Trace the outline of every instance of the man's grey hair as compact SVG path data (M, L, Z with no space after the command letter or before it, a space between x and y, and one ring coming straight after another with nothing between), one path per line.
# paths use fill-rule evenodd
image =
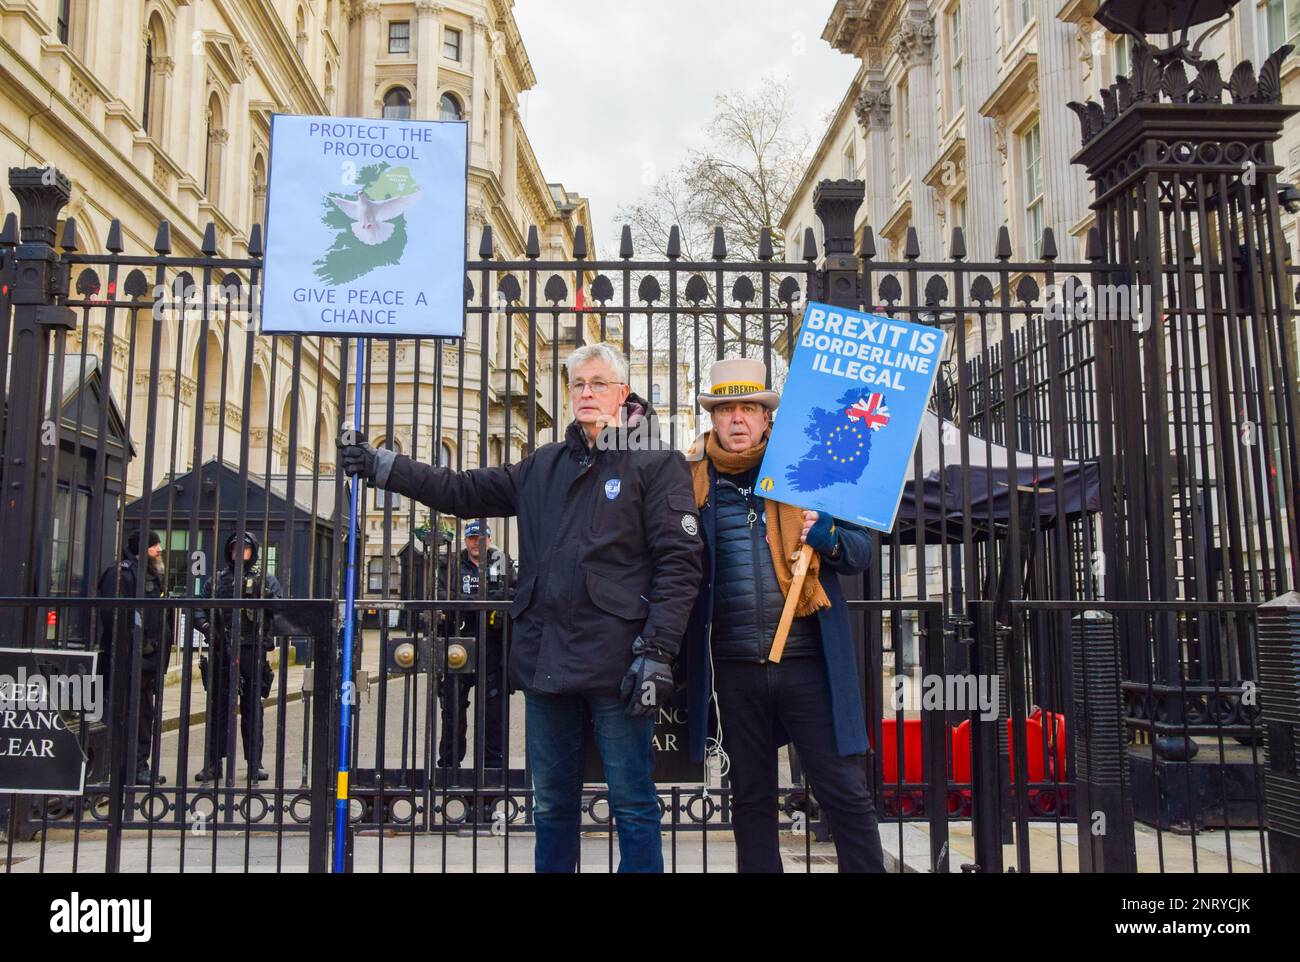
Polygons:
M613 372L616 380L620 383L628 383L629 367L626 357L619 351L607 343L596 343L577 348L565 361L566 372L571 381L575 369L590 360L600 360L607 364Z

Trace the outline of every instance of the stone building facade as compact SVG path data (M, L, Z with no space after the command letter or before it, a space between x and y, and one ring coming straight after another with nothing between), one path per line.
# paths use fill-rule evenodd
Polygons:
M537 82L508 0L391 2L370 0L121 0L0 0L0 157L6 167L54 165L72 180L72 198L62 216L76 218L82 250L102 254L112 219L119 218L125 253L150 254L160 220L169 221L173 254L199 257L205 228L212 223L220 256L243 257L266 209L271 116L274 112L469 121L468 254L476 261L483 226L493 225L497 258L522 257L529 225L538 226L543 257L568 257L580 225L594 254L586 199L545 179L522 124L519 98ZM197 319L169 315L157 328L162 360L156 372L147 366L155 328L148 310L119 313L111 351L111 384L137 452L128 469L127 498L189 469L196 418L205 418L203 457L238 461L241 433L249 433L249 470L259 477L288 471L292 341L255 335L237 313L229 331L215 322L201 346ZM440 435L433 437L434 348L426 341L417 372L413 342L375 343L368 404L372 435L423 458L457 459L465 466L520 456L526 441L515 417L510 439L504 436L504 398L493 389L513 339L515 365L528 328L521 320L496 311L487 326L489 452L478 450L484 328L472 315L463 341L443 342ZM332 506L336 431L351 414L337 339L305 337L303 343L296 466L300 479L318 478ZM142 444L167 447L179 437L174 466L165 451L155 456L153 477L143 478ZM95 310L87 334L89 353L104 355L103 313ZM144 395L156 378L159 397L156 419L147 422ZM387 430L389 364L396 384L392 431ZM409 538L404 515L393 530L394 552ZM17 210L12 195L0 190L0 218ZM380 550L378 519L367 533L367 553ZM199 358L206 367L205 397L197 397ZM80 351L79 331L68 338L68 352ZM248 351L253 352L251 384L245 385ZM414 422L416 392L421 400L418 435ZM537 353L549 357L549 341Z
M780 224L800 249L804 227L822 231L812 209L812 191L819 179L849 177L866 181L866 199L858 214L858 226L872 226L881 258L900 259L908 226L916 228L922 259L944 259L954 225L964 227L969 260L991 260L998 228L1008 226L1016 259L1034 259L1043 228L1052 227L1062 259L1082 257L1093 193L1081 167L1069 163L1079 144L1078 122L1065 103L1099 98L1099 89L1130 67L1127 39L1108 33L1093 20L1098 0L835 0L821 38L860 63ZM1225 78L1242 58L1260 62L1282 43L1296 43L1300 19L1293 19L1290 0L1267 0L1257 5L1242 3L1231 21L1204 42L1203 52L1220 59ZM1287 167L1282 179L1300 179L1300 125L1293 118L1277 152ZM1284 101L1295 98L1300 55L1292 54L1283 65ZM1283 225L1292 243L1300 242L1295 215L1287 215Z

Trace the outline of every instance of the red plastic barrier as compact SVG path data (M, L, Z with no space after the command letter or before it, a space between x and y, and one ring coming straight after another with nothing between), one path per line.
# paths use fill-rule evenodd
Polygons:
M904 719L903 724L903 738L904 766L903 779L905 783L919 783L923 781L922 764L921 719ZM884 718L882 724L882 746L872 748L882 757L884 785L898 784L897 741L895 718Z
M1049 749L1054 747L1055 762L1054 771L1048 771L1044 761L1044 728L1043 713L1041 709L1036 710L1026 718L1027 770L1029 782L1048 782L1065 776L1066 752L1066 726L1065 715L1058 713L1053 714L1055 738L1048 734ZM957 783L971 781L970 723L967 719L954 729L953 744L953 760L951 779ZM1014 741L1012 719L1006 719L1008 745L1011 753L1009 775L1014 781L1015 773Z
M1043 711L1037 708L1026 720L1027 760L1028 779L1032 782L1047 782L1064 778L1066 769L1066 721L1064 715L1057 713L1053 716L1055 735L1048 733L1049 755L1054 757L1053 771L1045 765ZM949 780L958 783L969 783L971 779L971 744L970 721L966 720L952 729ZM923 783L921 719L905 719L903 723L904 783ZM872 746L882 761L884 785L898 784L896 718L884 718L882 722L882 746ZM1015 766L1012 722L1009 718L1006 722L1008 742L1012 749L1010 776L1014 780Z

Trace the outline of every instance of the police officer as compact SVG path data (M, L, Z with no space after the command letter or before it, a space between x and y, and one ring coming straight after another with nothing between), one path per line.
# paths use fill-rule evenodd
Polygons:
M483 613L462 610L447 613L454 620L448 634L478 639L480 619L485 614L484 651L474 674L447 673L440 686L442 708L438 766L446 768L459 766L467 752L469 690L476 684L478 665L482 666L483 683L480 687L485 711L484 762L485 768L501 768L503 754L501 700L504 686L502 663L504 643L505 611L495 610ZM441 560L439 572L440 597L479 601L481 581L485 578L487 600L506 600L512 597L516 578L512 562L501 550L492 545L491 525L471 521L464 530L465 547L454 561L449 555Z
M222 775L222 761L230 752L227 733L233 698L228 686L231 658L237 661L240 726L244 756L252 778L260 782L270 777L261 766L263 747L263 699L269 695L274 675L266 655L274 646L272 631L273 610L264 608L215 608L210 619L207 608L195 610L194 627L207 638L212 658L201 660L200 668L211 703L205 743L205 766L196 779L201 783L219 780ZM226 539L223 554L226 563L213 584L204 585L203 595L216 598L235 598L237 586L240 598L281 598L281 589L274 575L259 568L260 543L254 534L246 531L241 538L233 533Z
M134 609L101 607L100 664L102 675L111 692L113 660L123 657L129 667L136 626L140 628L141 671L138 681L139 703L135 758L135 777L138 784L150 784L152 735L158 712L160 680L167 670L174 622L172 609L157 607ZM106 598L159 598L166 596L165 575L160 538L156 532L150 532L145 558L139 556L139 531L132 531L127 537L122 560L104 571L98 583L98 596ZM113 708L124 721L128 707L125 703ZM160 774L153 781L164 785L167 779ZM143 575L143 592L137 580Z

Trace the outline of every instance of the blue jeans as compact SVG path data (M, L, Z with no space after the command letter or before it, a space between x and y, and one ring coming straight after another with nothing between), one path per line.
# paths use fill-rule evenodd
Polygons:
M535 865L536 872L575 872L578 862L585 745L589 733L594 733L609 790L609 804L618 835L620 856L619 872L663 872L663 861L660 831L660 812L654 780L653 717L631 718L624 713L624 701L617 696L596 694L557 696L526 691L526 740L533 781L536 834Z

